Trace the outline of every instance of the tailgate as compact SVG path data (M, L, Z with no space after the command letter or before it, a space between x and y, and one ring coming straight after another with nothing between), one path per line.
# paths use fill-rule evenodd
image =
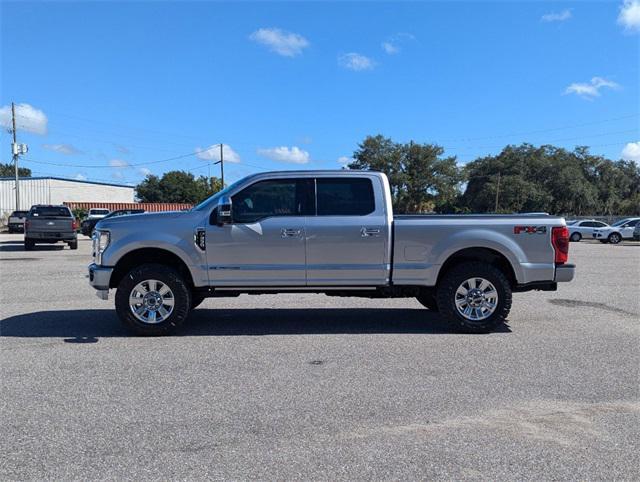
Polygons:
M29 220L28 231L33 232L72 232L73 230L72 226L73 218L69 218L35 217L31 217Z

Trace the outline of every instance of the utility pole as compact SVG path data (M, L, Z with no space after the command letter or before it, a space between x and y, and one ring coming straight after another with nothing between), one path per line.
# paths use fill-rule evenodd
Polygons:
M15 109L15 105L12 101L12 131L13 137L12 150L15 172L15 186L16 206L16 210L20 210L19 180L18 159L18 150L16 134L16 124Z
M221 177L222 189L224 189L224 165L223 152L223 148L224 144L220 142L220 161L219 161L213 164L220 164L221 170Z
M497 184L495 202L495 207L494 212L496 212L497 214L498 208L499 199L500 181L500 172L498 172L497 177Z

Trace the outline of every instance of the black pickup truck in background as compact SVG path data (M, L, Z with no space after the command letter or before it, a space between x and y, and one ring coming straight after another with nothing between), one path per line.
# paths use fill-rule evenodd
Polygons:
M41 243L52 244L60 241L65 242L69 245L70 249L77 249L77 223L69 208L65 206L43 205L34 205L31 208L25 221L25 229L24 246L25 250L31 250L35 247L36 243Z

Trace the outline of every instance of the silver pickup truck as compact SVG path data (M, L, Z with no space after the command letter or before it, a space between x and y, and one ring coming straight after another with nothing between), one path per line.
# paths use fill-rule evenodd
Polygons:
M89 281L103 300L114 287L117 314L128 328L141 335L158 335L173 332L205 298L285 292L323 293L328 295L378 298L415 297L428 309L437 311L457 329L467 332L489 332L504 321L510 311L513 291L556 290L558 282L572 281L576 267L568 263L569 238L564 219L547 215L393 215L388 178L380 172L346 171L297 171L262 173L243 178L188 211L143 214L100 220L93 237L94 263L89 266Z

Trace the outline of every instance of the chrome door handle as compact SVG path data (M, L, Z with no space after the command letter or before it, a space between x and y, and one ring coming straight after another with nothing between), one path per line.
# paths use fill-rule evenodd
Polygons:
M281 231L281 237L285 238L288 237L299 237L301 233L301 229L295 228L282 228Z
M362 237L376 237L380 235L381 230L377 228L370 228L362 227L360 232Z

